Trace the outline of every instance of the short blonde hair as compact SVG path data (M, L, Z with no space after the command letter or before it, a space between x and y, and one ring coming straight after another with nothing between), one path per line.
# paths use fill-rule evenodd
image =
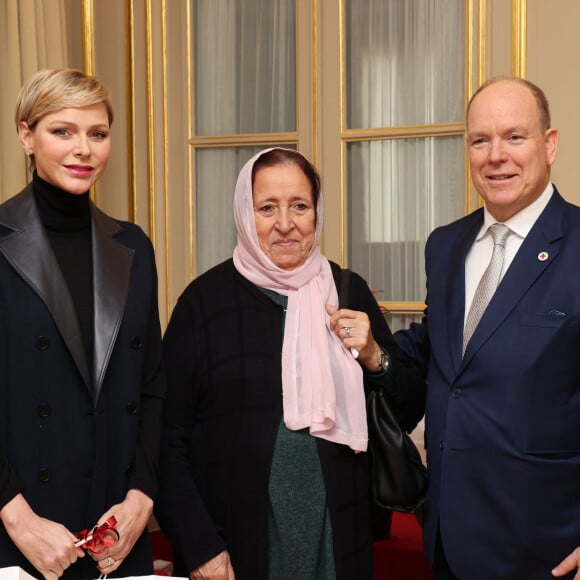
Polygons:
M25 122L32 131L38 122L48 114L67 108L76 108L103 103L107 112L109 124L112 124L114 116L109 91L99 80L78 70L65 68L53 68L39 71L26 81L20 90L17 99L15 115L15 122L18 130L19 123Z

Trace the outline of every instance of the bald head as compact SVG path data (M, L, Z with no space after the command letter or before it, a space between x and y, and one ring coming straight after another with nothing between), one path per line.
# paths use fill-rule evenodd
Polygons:
M540 129L544 132L551 127L551 115L548 101L545 94L542 89L530 81L519 77L495 77L484 82L472 96L467 106L466 113L466 126L469 131L469 114L474 100L484 91L488 88L499 83L516 83L528 89L535 100L537 107Z

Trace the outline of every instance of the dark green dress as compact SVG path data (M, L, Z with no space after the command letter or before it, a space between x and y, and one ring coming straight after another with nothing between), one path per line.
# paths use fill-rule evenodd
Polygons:
M315 439L306 430L294 431L287 429L282 421L279 428L273 454L269 486L269 537L270 541L269 558L269 579L274 580L336 580L334 565L331 524L327 505L325 488ZM287 297L267 290L263 291L286 311Z

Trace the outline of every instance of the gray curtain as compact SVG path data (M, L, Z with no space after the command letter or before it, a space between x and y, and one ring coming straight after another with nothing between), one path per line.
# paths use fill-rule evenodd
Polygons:
M29 179L25 157L18 141L14 121L14 111L18 91L26 79L39 70L59 66L67 66L67 14L64 0L2 0L0 7L0 50L2 54L0 61L0 77L2 81L2 90L0 90L0 201L4 201L19 191Z

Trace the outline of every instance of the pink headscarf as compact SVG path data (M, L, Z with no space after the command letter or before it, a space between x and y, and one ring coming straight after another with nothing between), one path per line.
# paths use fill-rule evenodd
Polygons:
M323 219L322 194L318 198L316 232L313 246L305 262L293 270L284 270L275 265L260 248L256 232L252 191L252 170L257 158L272 149L267 149L260 152L246 163L238 176L234 199L234 214L238 235L238 242L233 255L234 265L243 276L257 286L288 296L288 300L282 354L282 376L284 423L290 430L298 430L308 427L311 435L348 446L357 451L366 451L368 439L362 369L329 326L329 316L324 308L326 304L338 306L338 297L329 262L321 253L318 245Z

